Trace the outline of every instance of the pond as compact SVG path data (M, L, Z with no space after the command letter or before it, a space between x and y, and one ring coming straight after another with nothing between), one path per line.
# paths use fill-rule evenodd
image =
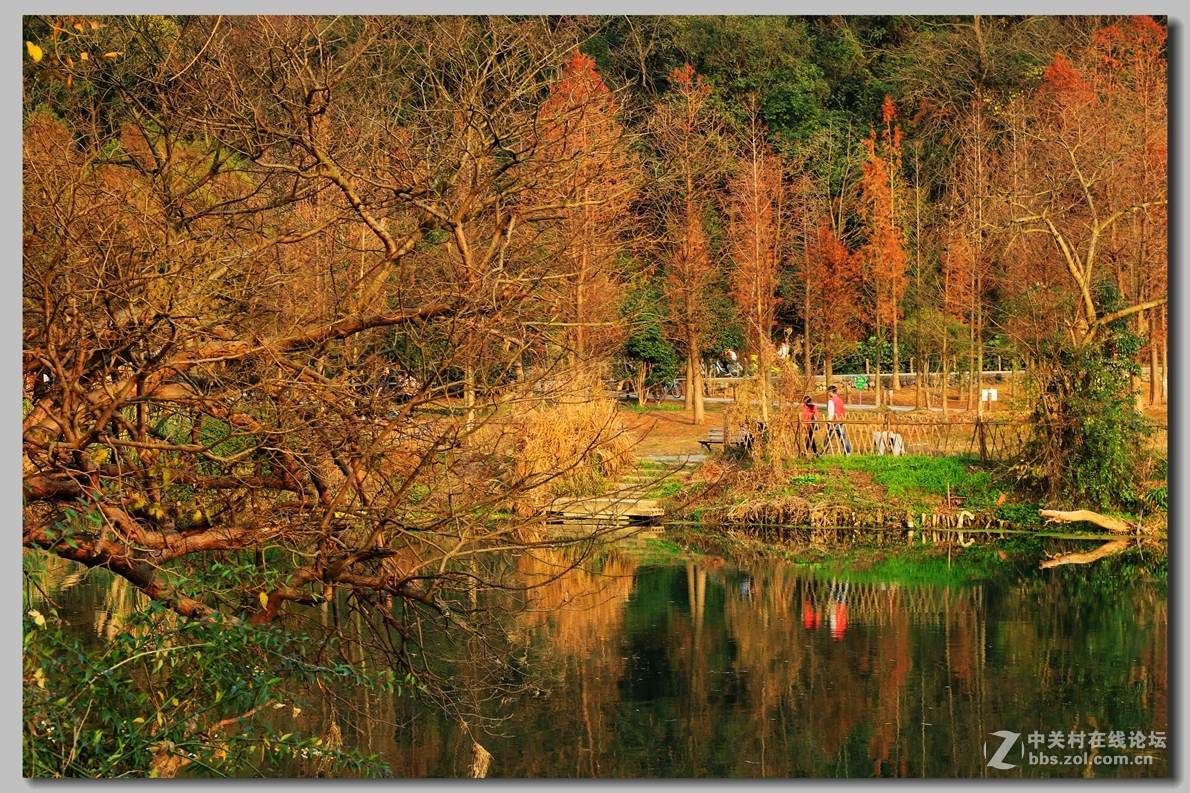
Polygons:
M1034 559L980 567L980 579L965 579L963 556L934 580L891 565L835 576L783 561L730 562L715 558L651 560L629 552L606 555L598 572L569 577L546 588L535 612L519 615L514 630L540 669L539 686L521 698L493 704L493 714L506 718L479 740L492 755L489 777L1159 777L1167 774L1167 605L1165 584L1146 574L1143 559L1121 556L1090 565L1039 570ZM334 716L344 741L381 755L396 776L465 776L471 756L471 739L448 718L389 696L362 695L346 715L341 703ZM920 569L939 565L939 557L921 557ZM326 727L326 713L309 727Z
M674 562L613 570L601 606L553 613L535 631L534 639L560 668L548 696L520 700L497 734L481 741L493 756L490 775L513 777L923 777L1044 776L1145 777L1166 775L1166 748L1150 747L1150 732L1167 734L1167 615L1164 585L1141 580L1121 581L1125 560L1107 560L1096 566L1039 570L1034 563L967 585L906 585L872 572L831 579L785 563L761 562L740 566ZM455 775L467 753L450 726L434 722L404 732L388 758L398 775ZM987 766L1005 740L992 732L1019 733L1000 764L1016 766L1005 771ZM1136 732L1143 732L1145 748L1132 748Z

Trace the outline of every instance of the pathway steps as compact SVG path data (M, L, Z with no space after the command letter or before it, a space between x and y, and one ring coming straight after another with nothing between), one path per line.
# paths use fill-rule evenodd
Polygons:
M658 505L657 500L646 495L656 486L675 477L682 481L688 481L693 471L708 456L700 454L683 455L644 455L638 461L646 467L639 467L625 473L604 495L596 497L567 497L555 499L546 509L552 523L592 525L597 524L625 525L642 523L653 524L664 515L664 509Z

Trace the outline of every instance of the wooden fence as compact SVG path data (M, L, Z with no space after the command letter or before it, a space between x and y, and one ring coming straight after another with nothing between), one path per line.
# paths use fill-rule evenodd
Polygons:
M1007 460L1019 453L1035 432L1036 424L1028 419L996 419L978 418L943 421L939 418L899 415L894 412L854 416L859 411L853 411L849 417L840 422L850 447L850 453L870 455L902 453L912 455L977 457L982 460ZM815 437L819 450L829 455L845 453L839 435L832 431L826 421L819 421L815 429ZM1167 425L1151 424L1150 448L1161 450L1168 449Z

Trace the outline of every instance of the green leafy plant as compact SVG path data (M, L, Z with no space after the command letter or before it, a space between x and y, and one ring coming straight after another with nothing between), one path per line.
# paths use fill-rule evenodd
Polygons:
M1041 365L1041 396L1037 410L1038 429L1013 468L1020 482L1042 487L1048 496L1095 508L1133 508L1141 502L1141 473L1147 466L1145 440L1151 432L1142 415L1135 410L1129 377L1139 371L1134 359L1144 341L1120 321L1108 326L1096 340L1079 346L1055 342L1048 359ZM1098 288L1103 311L1110 311L1120 302L1113 283L1105 282Z
M1168 511L1168 486L1162 486L1150 489L1144 492L1141 499L1144 504L1148 509L1153 510Z
M337 775L380 776L388 773L385 763L296 728L295 721L307 704L303 693L318 679L322 685L401 691L415 681L397 681L389 670L368 674L335 658L333 639L321 644L280 630L227 619L181 621L152 601L145 610L132 614L113 638L97 649L87 646L53 610L28 609L24 619L23 767L26 777L232 776L311 775L333 771Z

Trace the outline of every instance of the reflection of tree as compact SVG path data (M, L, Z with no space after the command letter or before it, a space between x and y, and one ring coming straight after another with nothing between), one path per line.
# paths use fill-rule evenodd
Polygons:
M599 774L595 759L614 741L614 732L606 719L606 706L619 698L616 683L623 673L624 661L619 650L625 606L631 593L636 562L630 556L612 553L598 563L585 563L563 577L559 573L574 564L576 554L571 550L546 550L519 557L517 565L527 580L542 580L548 582L528 592L529 608L520 615L519 627L527 638L532 633L548 664L562 662L555 670L556 683L543 707L549 715L550 730L572 737L551 748L556 762L574 761L563 773L583 776Z
M629 561L609 556L601 572L579 571L569 589L555 581L533 596L541 609L519 617L520 640L545 654L556 671L548 695L526 697L505 705L510 718L486 744L495 756L492 774L503 776L934 776L982 776L987 770L979 747L993 730L1168 729L1165 597L1157 587L1129 583L1118 559L1097 578L1075 570L958 588L851 582L847 595L848 625L843 641L834 641L825 617L830 585L787 565L758 563L746 573L702 565L638 568ZM399 750L379 729L368 751L382 751L399 774L452 774L466 770L455 758L468 748L453 724L417 721ZM565 557L519 560L526 573L543 577ZM1122 776L1161 773L1160 767L1101 769ZM400 717L378 700L375 713L385 719ZM806 628L805 607L823 617Z

